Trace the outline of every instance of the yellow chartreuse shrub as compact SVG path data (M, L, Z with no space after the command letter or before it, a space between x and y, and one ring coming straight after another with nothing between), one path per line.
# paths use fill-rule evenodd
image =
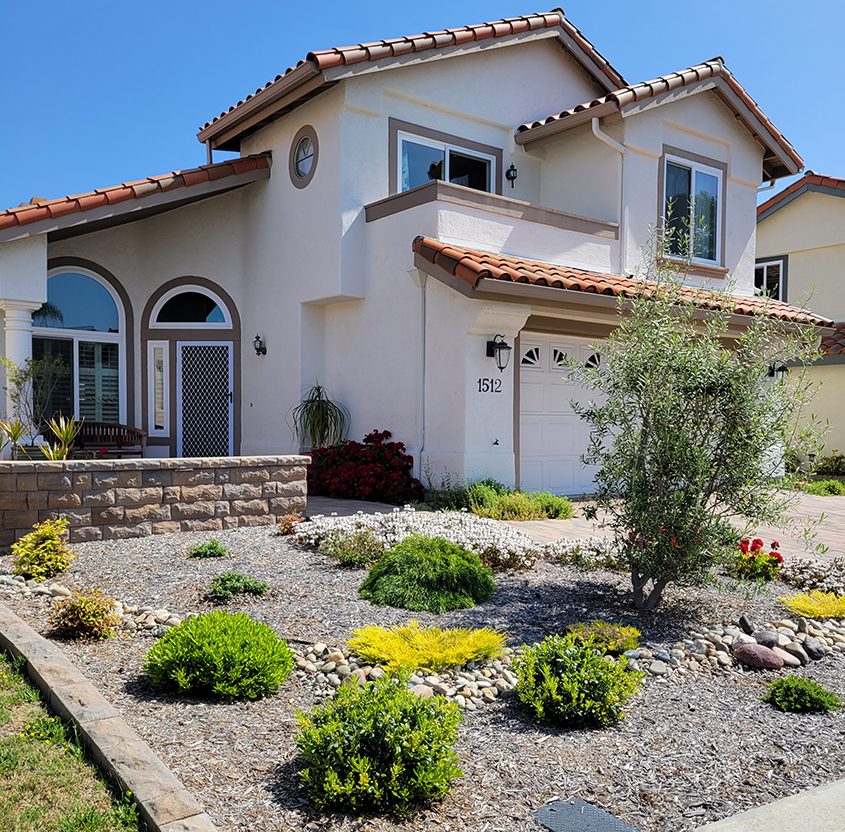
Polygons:
M383 665L389 670L427 668L436 669L461 666L470 661L479 661L500 656L505 645L505 638L503 634L489 628L474 629L423 627L414 619L405 625L389 628L370 626L357 630L348 642L350 649L366 662Z
M814 590L808 594L802 593L789 596L780 596L779 599L791 613L805 617L818 619L827 618L845 618L845 597L833 593Z
M63 518L44 520L33 527L34 531L29 533L12 545L12 553L13 557L12 568L13 573L37 581L48 579L66 570L75 560L67 540L68 521Z

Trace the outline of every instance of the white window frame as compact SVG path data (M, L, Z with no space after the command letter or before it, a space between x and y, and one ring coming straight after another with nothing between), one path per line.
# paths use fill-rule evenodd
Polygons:
M495 186L497 173L496 168L496 157L479 151L470 149L459 144L445 142L420 136L412 132L399 130L397 134L397 142L398 146L396 180L399 192L404 192L401 187L403 179L402 173L403 145L405 140L444 151L444 162L443 181L449 183L449 155L452 151L488 162L488 179L486 193L495 193Z
M79 419L79 342L98 343L111 343L118 344L119 423L127 424L126 391L126 318L122 301L112 285L97 273L86 268L73 266L55 268L48 271L47 279L63 274L79 274L94 280L106 289L114 302L118 313L118 332L114 333L69 329L58 327L32 327L32 337L72 341L72 368L74 418Z
M148 341L147 348L147 367L148 435L152 437L170 437L170 372L169 341L164 340ZM155 428L155 374L154 351L160 347L163 351L163 407L164 411L163 428L159 429Z
M177 329L229 329L233 328L232 318L227 305L219 295L204 286L193 284L181 284L168 291L159 298L151 311L149 329L166 329L170 330ZM158 317L165 304L173 298L187 292L195 292L206 296L214 301L222 311L224 318L224 322L159 322Z
M722 229L724 213L724 171L718 168L677 156L666 154L664 160L662 205L662 219L665 224L666 216L668 169L669 164L685 168L691 171L691 186L689 219L690 239L690 252L694 250L694 220L695 202L694 198L695 190L695 172L701 172L715 177L717 182L717 207L716 230L716 259L711 259L689 256L690 262L706 265L722 266ZM671 254L669 259L684 259Z
M754 265L754 284L755 296L757 292L756 279L756 272L758 268L764 268L764 289L765 287L765 268L769 266L777 264L780 268L780 277L778 285L778 296L773 299L781 301L785 300L784 295L784 284L785 262L784 257L777 257L768 259L756 261ZM768 295L761 295L767 298Z

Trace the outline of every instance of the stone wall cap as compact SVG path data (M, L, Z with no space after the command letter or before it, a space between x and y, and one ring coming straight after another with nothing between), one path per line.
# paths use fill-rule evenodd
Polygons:
M190 470L208 468L264 467L271 466L294 467L310 464L310 456L299 454L273 455L229 457L177 458L148 458L104 460L25 461L0 461L0 474L94 472L144 470Z

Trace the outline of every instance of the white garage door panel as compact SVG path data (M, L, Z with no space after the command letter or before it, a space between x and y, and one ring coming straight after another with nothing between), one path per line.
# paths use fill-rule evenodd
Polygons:
M561 494L579 494L593 490L594 468L586 468L580 460L589 443L589 427L573 412L572 401L586 403L594 396L569 379L569 373L562 360L565 355L573 355L585 362L595 353L587 339L562 339L551 336L527 334L520 338L520 485L525 490L543 490Z

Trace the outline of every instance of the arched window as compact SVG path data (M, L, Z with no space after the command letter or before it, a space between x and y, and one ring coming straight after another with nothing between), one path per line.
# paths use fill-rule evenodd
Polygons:
M112 286L101 276L86 268L52 270L48 275L47 301L33 316L33 360L41 362L44 370L37 394L40 398L35 402L44 419L60 413L98 422L122 423L126 421L125 388L125 314L119 297Z
M225 302L215 293L206 287L187 285L181 285L167 292L156 302L150 317L150 328L180 329L185 328L231 328L232 324L231 316Z

